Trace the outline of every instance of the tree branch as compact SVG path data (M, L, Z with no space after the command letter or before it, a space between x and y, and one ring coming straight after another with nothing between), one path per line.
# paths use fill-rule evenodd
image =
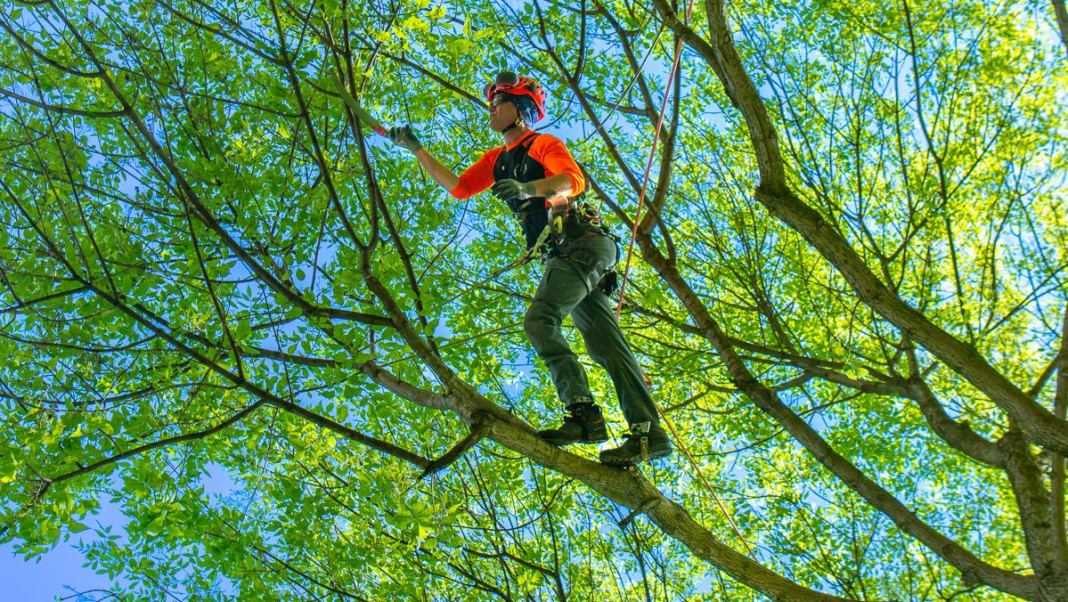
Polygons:
M668 25L717 71L726 90L745 118L760 169L761 179L754 196L773 215L798 232L829 262L842 274L861 300L908 336L918 342L981 391L1016 420L1033 441L1062 454L1068 454L1068 424L1030 399L1013 383L989 364L973 347L960 341L933 323L883 284L839 232L829 225L817 212L800 200L788 186L774 128L757 90L744 68L730 35L723 0L712 0L707 4L710 27L714 43L709 44L681 21L665 0L652 0Z
M95 119L109 119L121 117L127 114L127 110L109 111L95 111L78 109L49 104L42 101L32 99L8 90L0 88L0 95L4 96L47 111L64 115L71 115L85 117Z
M470 432L464 439L459 442L443 455L438 458L428 462L419 478L422 479L440 471L452 464L463 454L484 438L489 428L481 421L477 421L471 425Z

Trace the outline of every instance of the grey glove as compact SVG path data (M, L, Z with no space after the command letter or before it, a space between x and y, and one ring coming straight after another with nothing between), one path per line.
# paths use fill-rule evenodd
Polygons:
M409 124L402 127L391 127L388 133L390 138L393 143L409 150L415 153L423 148L420 142Z
M516 199L520 200L530 198L536 195L536 189L532 183L523 183L510 179L504 179L498 181L493 185L491 190L499 199L507 201Z

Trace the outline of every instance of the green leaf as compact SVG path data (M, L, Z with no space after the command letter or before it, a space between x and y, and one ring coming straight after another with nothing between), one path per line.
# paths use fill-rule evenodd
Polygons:
M89 529L89 527L79 522L72 521L67 523L67 527L71 533L79 533Z

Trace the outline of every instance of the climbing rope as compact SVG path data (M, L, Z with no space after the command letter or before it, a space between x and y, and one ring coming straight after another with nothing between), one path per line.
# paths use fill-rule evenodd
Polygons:
M651 175L651 171L665 115L671 87L679 66L682 42L680 37L676 42L674 60L666 83L664 95L658 117L640 193L638 205L633 223L632 231L628 246L620 288L619 302L617 306L615 314L617 322L620 316L625 297L626 288L633 251L642 211L647 194L647 188ZM690 0L686 15L686 22L688 23L694 0Z
M750 557L754 556L752 548L733 519L732 515L726 508L718 495L717 495L692 455L684 444L672 425L661 408L654 401L654 405L657 409L662 421L668 428L673 438L683 452L694 471L706 488L709 491L721 512L728 521L733 530L746 549Z
M653 137L640 193L638 206L634 217L632 231L627 250L627 254L620 286L619 301L614 315L619 321L624 300L633 251L645 201L653 163L664 121L668 99L679 67L683 41L677 37L672 66L665 85L664 94ZM692 468L711 495L722 513L747 551L750 557L754 556L753 550L727 509L708 481L692 455L659 405L653 402L662 421L667 427L676 444L683 452ZM690 0L683 21L688 25L694 4L694 0ZM642 371L647 383L651 386L651 379Z

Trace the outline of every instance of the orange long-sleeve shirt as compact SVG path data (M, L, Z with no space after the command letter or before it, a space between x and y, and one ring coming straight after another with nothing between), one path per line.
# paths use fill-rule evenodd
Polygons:
M566 174L571 182L572 191L569 196L575 196L585 191L585 182L581 172L567 148L558 138L548 134L539 134L530 145L528 156L543 166L546 178L560 174ZM497 147L484 153L478 161L466 169L459 177L459 184L449 193L456 198L464 199L484 191L494 183L494 166L500 154L505 150L510 150L536 132L529 132L510 145Z

